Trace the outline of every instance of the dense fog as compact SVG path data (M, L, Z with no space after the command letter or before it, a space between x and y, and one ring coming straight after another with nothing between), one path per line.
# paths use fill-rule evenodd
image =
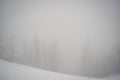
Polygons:
M63 73L82 76L93 77L103 77L112 74L120 72L120 36L119 38L120 30L120 21L119 23L120 17L119 4L120 4L119 0L29 0L3 0L5 1L0 1L1 7L0 9L2 13L1 14L0 37L0 59L27 65L37 68L58 72Z

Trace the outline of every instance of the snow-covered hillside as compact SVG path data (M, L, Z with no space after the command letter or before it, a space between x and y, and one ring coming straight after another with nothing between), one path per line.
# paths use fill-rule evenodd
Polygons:
M99 80L97 79L92 78L80 77L70 75L62 74L54 72L45 71L40 69L37 69L23 65L12 63L0 60L0 80Z
M115 76L117 78L115 79L114 76L107 78L103 79L97 79L93 78L81 77L75 76L64 74L62 74L54 72L46 71L39 69L37 69L23 65L18 64L4 61L0 60L0 80L116 80L120 80L120 77L119 76Z

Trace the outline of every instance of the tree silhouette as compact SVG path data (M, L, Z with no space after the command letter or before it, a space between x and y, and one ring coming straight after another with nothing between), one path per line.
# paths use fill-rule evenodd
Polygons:
M13 61L14 63L15 59L15 50L14 46L15 48L14 44L14 40L13 33L9 34L10 41L11 51L11 61Z

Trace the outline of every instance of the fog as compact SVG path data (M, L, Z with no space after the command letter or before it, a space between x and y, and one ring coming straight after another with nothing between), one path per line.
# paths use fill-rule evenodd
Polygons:
M1 7L0 9L2 13L1 13L0 38L0 59L9 61L17 63L24 64L37 68L52 71L68 74L90 77L104 77L116 73L120 73L120 36L119 38L120 30L120 16L120 12L119 7L120 4L119 0L50 0L30 0L32 1L24 0L3 0L5 1L0 1Z

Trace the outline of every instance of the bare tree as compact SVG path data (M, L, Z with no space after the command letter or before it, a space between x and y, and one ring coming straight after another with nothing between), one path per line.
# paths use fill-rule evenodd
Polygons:
M91 55L92 55L92 51L91 51L91 45L90 45L90 42L87 40L86 43L83 45L83 55L81 60L82 60L82 69L81 69L82 70L80 74L85 75L85 76L90 76L91 75L91 72L90 71L92 70L92 63L93 63L91 59L92 59L92 56ZM92 63L91 63L92 62ZM89 73L90 73L90 74Z
M14 63L15 59L15 54L14 50L15 52L14 47L15 47L14 44L14 38L12 32L10 35L9 33L10 40L11 52L11 61L13 61Z
M37 35L35 35L34 38L34 48L35 54L34 52L33 59L35 60L33 60L36 67L40 67L41 61L41 55L39 46L40 44L39 45L40 40L39 40Z
M58 51L57 53L58 47L56 39L55 41L54 39L50 46L50 54L49 52L50 58L50 66L52 71L56 71L57 69L56 70L57 66L57 57Z

